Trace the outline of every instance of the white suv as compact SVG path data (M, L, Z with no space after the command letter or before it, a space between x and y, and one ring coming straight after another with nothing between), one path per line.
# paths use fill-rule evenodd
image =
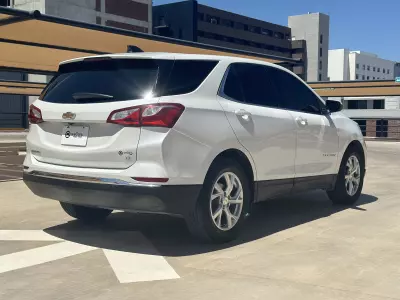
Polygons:
M299 78L283 67L254 60L230 57L157 53L140 53L99 56L70 60L60 64L59 71L36 101L30 107L29 119L31 124L27 140L27 154L24 164L24 181L33 193L42 197L57 200L68 214L83 221L98 221L104 219L114 210L175 215L184 218L193 233L205 240L223 243L236 237L252 204L279 195L314 189L325 189L334 203L351 204L357 200L362 190L366 160L366 150L362 134L357 124L340 113L341 102L323 100Z

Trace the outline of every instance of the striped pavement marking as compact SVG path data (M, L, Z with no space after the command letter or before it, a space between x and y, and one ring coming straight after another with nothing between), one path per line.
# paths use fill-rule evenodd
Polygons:
M122 246L123 250L109 249L101 248L63 239L55 235L56 231L52 231L54 235L40 230L0 230L0 241L54 241L54 244L8 254L0 256L0 274L28 267L33 267L40 264L49 263L53 261L96 250L102 250L115 274L120 283L128 283L161 280L177 279L181 278L169 264L164 257L160 255L148 239L143 236L140 232L118 231L109 233L113 236L118 236L117 241L124 241L124 245L114 245L115 247ZM100 232L89 231L91 232L79 232L80 241L86 236L90 239L97 236L101 238L104 233ZM133 245L134 251L127 251L125 247L132 248Z

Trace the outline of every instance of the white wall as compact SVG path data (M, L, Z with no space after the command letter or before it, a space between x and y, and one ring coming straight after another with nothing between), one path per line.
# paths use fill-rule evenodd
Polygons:
M297 40L306 40L307 46L307 81L319 81L319 73L322 76L321 81L328 81L328 60L329 38L329 16L319 13L312 13L310 14L294 16L289 16L288 21L288 25L291 29L293 38ZM319 70L319 66L320 60L322 63L322 70ZM322 43L320 43L320 35L323 35ZM319 55L320 49L322 47L322 56Z
M333 50L329 50L328 55L328 76L330 81L339 81L350 80L349 77L349 70L348 57L349 51L346 49L337 49Z

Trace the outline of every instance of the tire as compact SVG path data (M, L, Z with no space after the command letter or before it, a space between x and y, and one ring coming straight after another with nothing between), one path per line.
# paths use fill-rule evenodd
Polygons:
M112 212L112 210L99 208L95 208L76 205L62 202L60 202L61 206L66 213L70 216L83 222L88 223L93 223L100 222L106 219Z
M243 225L245 218L249 210L251 195L250 182L242 168L238 163L229 159L218 159L211 167L206 176L203 186L196 203L194 210L186 220L189 229L194 236L202 241L216 243L224 243L236 239ZM242 188L242 195L237 197L242 199L242 203L240 211L238 208L240 204L225 203L229 200L222 196L211 200L213 193L219 192L214 186L218 181L220 188L226 188L223 183L225 180L224 174L228 174L234 183L232 191L230 195L235 197L240 194L238 191L239 181ZM235 215L235 218L230 218L233 225L229 230L228 216L226 210L227 208L231 214ZM222 209L221 216L216 218L214 222L211 215L212 211L216 212ZM228 201L235 201L233 198ZM222 229L219 227L226 227Z
M342 160L337 178L334 189L331 191L327 191L327 195L334 204L347 205L353 205L357 201L360 196L363 186L365 171L365 164L362 153L354 147L350 147L345 153ZM349 168L347 165L350 157L356 157L359 163L360 171L359 175L360 179L357 189L354 194L348 192L349 186L346 182L346 176L349 172ZM357 176L357 171L354 175Z

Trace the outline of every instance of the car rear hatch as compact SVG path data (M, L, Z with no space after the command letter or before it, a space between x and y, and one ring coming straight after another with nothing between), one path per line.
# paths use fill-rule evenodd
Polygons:
M136 153L141 131L140 124L119 123L112 119L126 117L126 108L133 107L149 103L155 103L159 100L154 94L158 77L168 70L172 61L163 61L144 58L134 59L103 57L98 57L62 64L57 75L50 82L38 100L30 107L30 121L36 123L34 115L39 114L43 120L31 128L28 137L28 147L35 159L45 163L76 167L124 169L134 164L136 160ZM134 110L127 112L133 114Z

